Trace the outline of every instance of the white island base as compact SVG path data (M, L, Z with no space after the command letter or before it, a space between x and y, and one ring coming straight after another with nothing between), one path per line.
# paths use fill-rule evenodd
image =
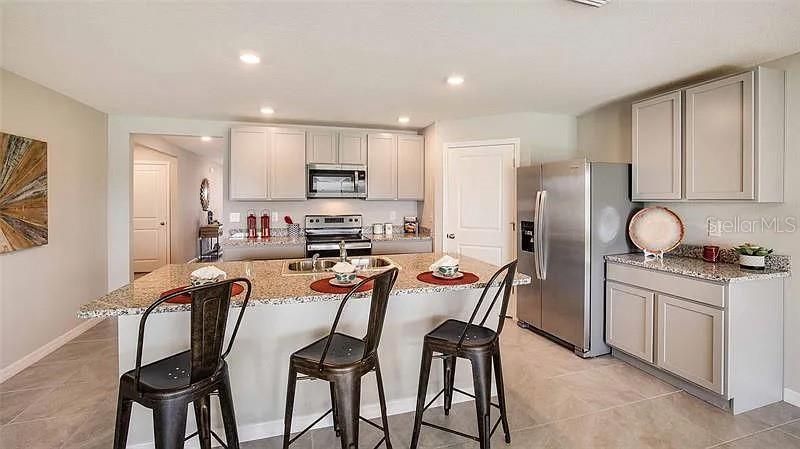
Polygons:
M260 304L247 309L232 352L228 358L240 441L260 439L282 434L283 428L289 357L291 353L328 333L340 301L323 301L274 305ZM388 413L392 415L415 410L423 336L449 317L467 320L481 293L481 289L463 289L429 293L399 293L391 296L379 351L386 392ZM187 349L189 345L189 311L152 314L148 319L144 350L144 364ZM298 383L293 422L294 431L301 430L330 408L329 386L323 381L304 381ZM119 368L122 373L134 368L140 314L119 316ZM140 449L153 447L152 411L134 403L127 446ZM352 299L346 307L339 330L355 336L363 336L368 319L369 299ZM363 377L361 415L367 418L380 417L374 373ZM458 366L455 386L469 392L473 390L469 363L464 359ZM431 399L442 387L441 367L434 360L427 395ZM212 419L215 431L223 435L218 403L212 398ZM196 430L192 406L188 408L187 435ZM486 324L495 329L500 310L496 306ZM229 317L229 334L239 309L233 309ZM332 426L328 416L317 427ZM197 438L187 441L187 447L197 447ZM454 402L469 400L462 395L455 395Z

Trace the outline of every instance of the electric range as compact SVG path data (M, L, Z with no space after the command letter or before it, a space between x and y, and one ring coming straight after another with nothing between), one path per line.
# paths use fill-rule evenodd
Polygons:
M348 256L370 255L372 246L369 238L363 235L362 215L305 215L306 254L307 258L317 253L322 257L338 257L340 252L340 242L344 241Z

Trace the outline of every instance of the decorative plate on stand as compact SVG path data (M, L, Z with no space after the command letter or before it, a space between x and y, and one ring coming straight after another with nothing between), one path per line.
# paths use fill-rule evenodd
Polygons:
M629 225L629 235L633 243L640 249L644 251L646 257L663 257L663 254L676 248L683 240L685 233L685 227L680 217L672 211L664 207L650 207L641 210L634 215Z

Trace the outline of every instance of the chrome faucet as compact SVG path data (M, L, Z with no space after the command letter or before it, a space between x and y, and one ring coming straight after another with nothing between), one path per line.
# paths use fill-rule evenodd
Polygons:
M312 268L313 271L317 271L317 265L320 254L318 253L314 253L311 258Z
M347 256L346 243L343 239L339 244L340 254L339 258L341 262L347 262Z

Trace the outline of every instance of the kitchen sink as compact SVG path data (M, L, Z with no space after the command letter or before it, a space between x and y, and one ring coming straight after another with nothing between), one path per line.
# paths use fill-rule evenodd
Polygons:
M295 260L286 261L283 266L282 274L286 275L299 274L316 274L329 271L339 260L338 258L321 258L317 260L315 265L311 258ZM380 270L396 266L390 259L378 256L362 256L358 257L348 258L349 262L357 267L358 271L369 271Z

